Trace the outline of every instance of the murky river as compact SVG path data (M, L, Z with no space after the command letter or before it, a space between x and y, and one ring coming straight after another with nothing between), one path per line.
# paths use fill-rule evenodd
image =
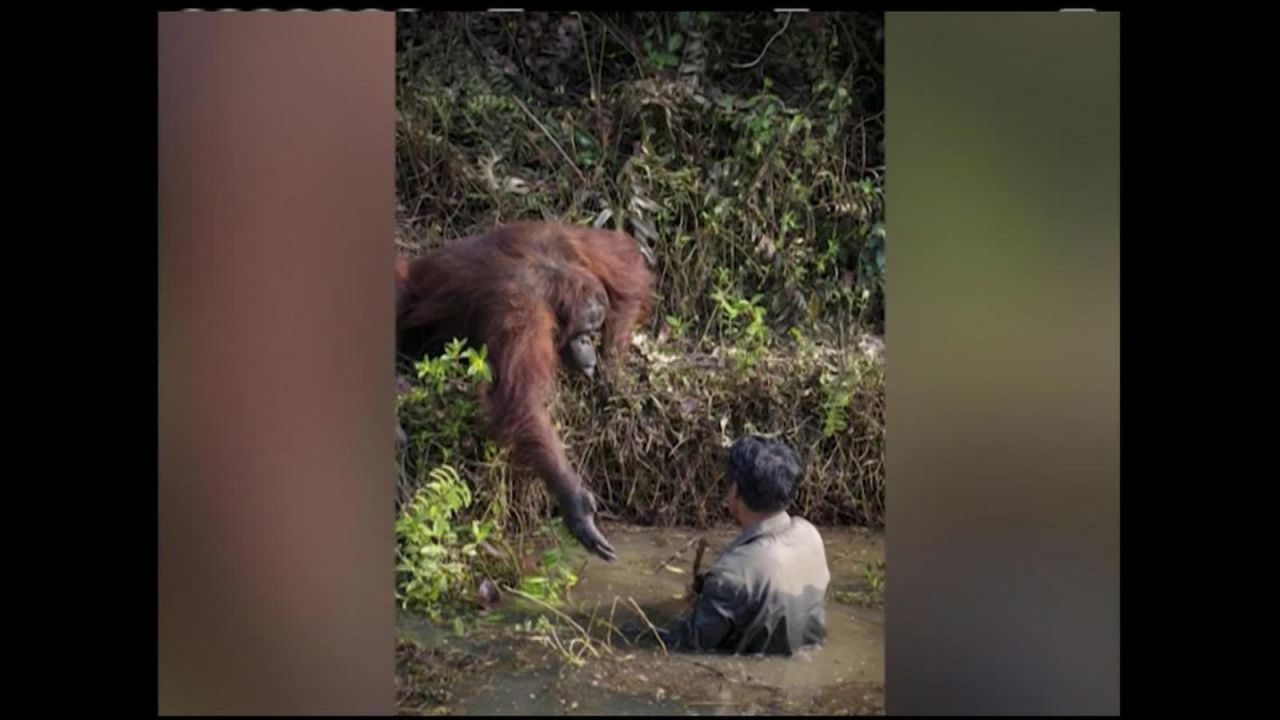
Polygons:
M667 655L650 643L632 647L619 639L609 651L586 657L583 665L575 668L554 651L510 632L515 618L547 613L509 596L497 611L502 619L462 638L406 613L399 617L400 632L427 647L449 648L454 657L466 657L467 665L448 690L448 701L428 710L453 714L540 715L658 714L663 715L744 714L883 714L884 645L883 608L877 601L850 597L851 592L874 598L865 569L884 559L881 535L855 529L822 529L832 578L827 607L829 638L823 647L795 658L767 658L678 653ZM616 624L644 622L632 608L632 600L653 624L663 626L675 621L689 606L684 597L696 553L687 544L700 535L710 543L701 565L704 571L737 531L731 527L705 532L611 526L603 528L620 555L614 565L591 558L563 611L587 627L590 617L606 618L612 611ZM683 548L688 548L666 566L660 564Z

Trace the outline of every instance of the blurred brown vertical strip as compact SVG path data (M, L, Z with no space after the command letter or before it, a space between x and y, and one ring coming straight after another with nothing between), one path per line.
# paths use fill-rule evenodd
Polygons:
M886 693L890 714L1115 714L1119 709L1119 19L1115 13L889 13L886 19L888 299L887 496Z
M159 332L159 710L164 713L299 713L374 714L394 712L392 485L393 481L392 288L394 189L394 14L388 13L162 13L158 41L160 327Z

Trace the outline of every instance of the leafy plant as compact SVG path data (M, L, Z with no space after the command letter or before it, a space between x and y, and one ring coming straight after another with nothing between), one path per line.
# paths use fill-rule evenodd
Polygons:
M519 590L550 605L560 605L568 591L578 583L579 577L576 571L572 568L570 550L579 547L560 518L556 518L541 527L539 534L547 544L540 553L535 572L526 574L520 579Z
M739 371L748 371L755 366L770 340L770 333L765 321L767 309L762 305L763 295L757 294L747 298L733 293L728 286L728 273L723 267L718 275L717 286L710 295L719 312L726 335L734 344L730 351L737 361Z
M421 610L438 620L445 605L464 597L475 587L471 564L477 556L477 546L492 534L493 528L489 521L475 521L459 527L458 514L472 505L472 491L452 466L442 465L429 472L431 480L416 492L397 520L395 527L399 542L397 570L400 580L397 585L397 597L403 607Z
M846 604L855 604L870 607L882 603L885 586L885 564L884 560L864 564L862 576L866 590L848 590L835 592L834 596L837 601Z
M492 373L487 361L487 347L470 348L464 340L456 339L447 345L441 355L425 357L414 365L419 383L398 396L398 411L403 426L412 428L411 438L421 458L421 467L429 468L441 463L452 463L457 455L475 451L477 439L483 437L478 421L477 391L482 383L492 383Z
M839 374L823 373L820 381L824 394L822 407L823 413L823 436L828 438L845 430L848 426L847 412L858 389L860 380L855 367Z
M872 592L879 594L883 592L886 578L885 573L886 568L884 560L879 560L873 563L869 563L865 564L863 574L864 579Z
M665 319L667 326L670 330L674 338L678 338L682 337L687 327L687 321L676 315L667 315Z

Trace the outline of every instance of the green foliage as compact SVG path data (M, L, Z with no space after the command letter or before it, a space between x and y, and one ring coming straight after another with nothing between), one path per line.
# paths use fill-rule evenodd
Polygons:
M643 45L647 64L659 69L676 67L680 59L677 52L683 44L683 36L679 33L673 33L668 37L665 47L655 44L652 38L654 32L652 28L646 33Z
M676 315L668 315L665 319L668 327L673 337L677 339L683 336L686 331L687 325L687 321Z
M831 437L844 431L848 426L847 411L856 393L860 378L856 365L839 374L828 372L822 374L821 383L824 391L823 414L823 437Z
M530 635L547 633L554 630L553 624L549 621L545 615L537 615L536 617L528 618L517 624L513 628L516 632Z
M812 355L815 351L817 347L812 339L796 327L789 327L788 332L792 338L795 344L796 352L801 355Z
M739 372L744 374L754 369L761 355L769 344L770 334L765 321L766 309L761 303L764 297L758 293L750 298L734 295L729 288L728 270L721 268L717 275L717 285L711 296L719 313L725 338L729 343L729 350Z
M653 252L662 269L652 331L660 330L668 318L712 318L718 302L711 294L716 268L733 268L735 296L761 299L764 323L778 333L793 325L816 337L854 323L879 331L883 324L884 158L882 16L856 13L796 15L780 35L786 17L776 13L528 13L517 21L487 16L420 13L401 17L398 73L397 186L405 235L425 246L483 230L516 217L553 217L626 229Z
M399 552L397 596L405 607L412 607L438 619L445 608L465 605L484 576L515 584L538 598L555 603L578 579L569 567L566 550L572 543L565 530L548 525L541 537L552 546L542 552L535 572L526 574L518 554L510 547L502 532L511 502L507 495L507 469L503 454L493 442L484 439L477 394L482 384L492 382L486 347L470 348L464 340L453 340L439 356L427 356L415 364L416 380L398 398L399 417L415 446L414 463L426 473L400 488L402 508L396 524ZM483 501L477 508L476 495L459 466L483 488ZM487 547L506 549L496 558L478 551L487 540Z
M430 471L430 481L416 492L396 523L399 546L397 570L401 580L397 585L397 597L405 608L413 607L437 618L445 605L465 597L475 585L470 563L477 557L477 546L493 532L492 523L472 521L469 526L459 523L459 513L472 505L472 491L452 466L443 465Z
M797 509L818 522L879 522L883 512L883 377L854 347L861 332L882 334L885 285L883 20L879 14L821 13L787 16L776 13L525 13L518 18L491 14L415 13L398 17L396 150L397 218L402 241L421 250L519 218L551 218L629 231L656 259L657 301L631 360L644 366L606 395L587 383L561 383L552 413L575 464L609 511L635 522L705 524L718 520L718 497L707 481L720 473L722 443L750 427L777 434L807 454L813 471L797 499ZM506 463L507 452L485 440L478 390L488 379L486 350L458 344L417 366L412 389L401 396L399 418L410 437L402 498L426 480L429 469L449 463L471 484L476 500L458 516L494 523L493 545L541 526L552 504L539 480ZM535 596L560 576L545 568L538 548L507 567L509 583L519 588L523 573L549 579L524 585Z
M882 594L885 584L885 571L886 569L884 560L879 560L874 563L866 563L864 567L863 576L870 591L877 594Z
M542 535L554 543L541 551L535 572L523 574L517 557L512 553L497 562L482 555L479 549L487 541L511 549L491 518L465 520L465 513L473 504L473 491L453 467L444 465L433 469L428 482L416 491L398 518L395 526L398 540L397 597L403 607L418 610L439 621L446 608L460 609L470 606L473 593L483 578L494 576L519 577L517 589L551 605L562 604L564 594L578 582L578 574L570 567L569 550L573 541L558 521L544 528ZM455 617L453 623L456 634L466 634L462 618Z
M439 357L425 357L414 366L419 384L414 385L398 398L398 410L403 425L413 430L410 436L425 467L453 462L458 454L477 451L476 438L482 435L477 394L481 384L492 382L492 374L487 362L487 347L469 348L464 340L454 339Z
M577 574L569 565L563 548L557 546L544 551L539 561L537 574L527 575L521 579L519 589L529 595L552 605L560 605L563 601L564 593L575 585L579 579Z
M551 606L562 605L569 591L579 582L578 573L574 570L572 556L583 554L580 547L560 518L556 518L540 525L534 533L541 549L537 555L536 572L526 574L521 579L517 589Z
M835 599L843 604L856 604L869 607L883 604L885 587L885 561L881 559L871 563L864 563L862 578L865 590L854 590L838 591L834 593Z

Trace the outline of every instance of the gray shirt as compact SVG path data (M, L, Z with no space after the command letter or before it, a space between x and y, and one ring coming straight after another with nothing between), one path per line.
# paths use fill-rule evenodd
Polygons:
M825 596L830 577L821 536L810 522L781 513L746 527L724 550L702 580L702 586L695 608L689 617L662 635L669 649L750 654L792 654L800 648L821 643L825 638Z

